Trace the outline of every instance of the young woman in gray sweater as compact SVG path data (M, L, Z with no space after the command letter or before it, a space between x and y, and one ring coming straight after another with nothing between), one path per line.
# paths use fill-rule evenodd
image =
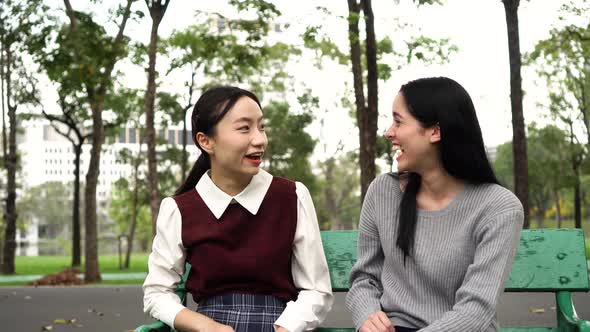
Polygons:
M487 158L479 125L471 98L463 87L448 77L418 79L403 85L393 103L393 123L386 133L386 137L398 151L397 160L398 172L379 176L371 184L364 200L359 227L358 259L350 275L351 286L346 301L356 327L360 332L404 331L499 331L496 315L496 306L511 268L523 221L522 204L510 191L499 185Z

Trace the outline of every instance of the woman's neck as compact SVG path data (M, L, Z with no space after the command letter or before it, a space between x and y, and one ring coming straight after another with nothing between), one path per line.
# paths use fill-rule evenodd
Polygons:
M442 168L438 168L421 174L421 183L419 192L417 197L419 207L428 210L437 210L444 207L449 203L462 191L465 186L464 181L455 178L449 174Z
M216 169L212 168L209 175L214 184L224 192L230 196L234 196L240 193L247 187L251 180L253 176L237 176L234 174L228 174Z

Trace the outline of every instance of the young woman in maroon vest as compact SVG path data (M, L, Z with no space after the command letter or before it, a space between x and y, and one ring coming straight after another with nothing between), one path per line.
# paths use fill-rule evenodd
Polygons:
M184 183L173 196L162 200L157 222L157 230L149 260L149 273L144 284L144 311L174 328L183 331L289 331L294 332L314 329L324 319L332 304L331 286L314 207L309 193L304 184L273 176L259 168L267 143L261 106L256 96L250 92L236 87L218 87L206 91L197 102L192 113L192 137L201 154ZM184 272L187 261L192 266L185 286L198 304L196 312L185 308L174 291Z

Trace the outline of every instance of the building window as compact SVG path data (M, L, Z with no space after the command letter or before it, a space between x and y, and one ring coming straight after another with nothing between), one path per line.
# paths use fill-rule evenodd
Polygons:
M168 144L174 145L175 144L175 140L176 132L175 130L169 130L168 133Z
M129 128L129 142L127 143L132 143L132 144L136 143L136 128Z
M219 32L223 32L225 30L226 24L225 20L221 18L220 17L217 21L217 27Z
M122 128L120 129L119 138L119 143L125 143L126 139L125 134L126 128Z

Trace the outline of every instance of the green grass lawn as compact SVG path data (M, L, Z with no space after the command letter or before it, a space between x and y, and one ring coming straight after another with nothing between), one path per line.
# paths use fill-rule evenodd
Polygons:
M17 256L15 260L16 275L43 275L62 271L71 265L71 256L43 256L29 257ZM147 262L148 254L133 254L131 260L129 269L119 269L119 257L116 255L105 255L99 257L99 266L101 273L122 273L147 272ZM81 271L84 269L84 262L82 262Z

